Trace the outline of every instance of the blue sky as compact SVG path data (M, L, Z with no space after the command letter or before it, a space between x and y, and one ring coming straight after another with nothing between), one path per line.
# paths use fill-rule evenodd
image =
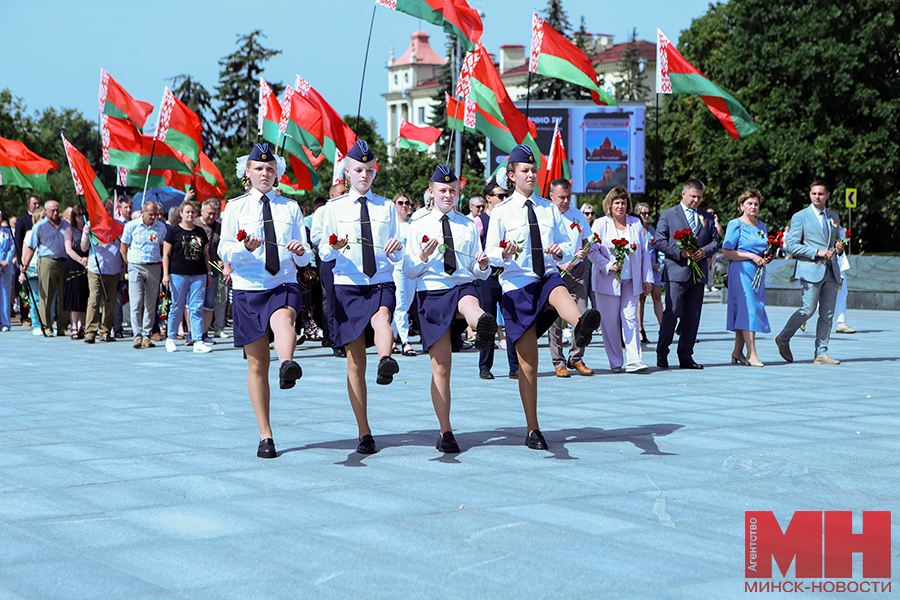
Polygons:
M260 0L174 1L93 0L89 3L55 0L39 2L0 2L0 52L4 58L0 73L0 89L9 88L14 95L22 97L30 110L52 106L77 108L89 118L96 118L100 67L106 70L135 97L158 107L167 78L188 73L212 91L218 81L219 59L235 50L237 36L260 28L267 37L262 44L284 52L266 63L266 79L292 84L296 72L306 78L342 114L356 114L367 38L374 0L288 1ZM574 28L584 14L589 32L613 34L616 41L624 41L635 26L639 39L654 40L657 26L674 42L694 18L704 15L710 3L701 0L616 2L591 0L563 0ZM392 44L398 57L407 48L412 31L426 29L437 52L443 54L444 35L438 28L403 14L379 7L376 12L362 103L362 116L378 120L380 134L384 135L385 107L381 94L387 90L387 63ZM544 10L547 2L538 0L531 6L509 0L470 0L471 7L486 12L484 42L489 52L497 52L501 44L530 44L531 9Z

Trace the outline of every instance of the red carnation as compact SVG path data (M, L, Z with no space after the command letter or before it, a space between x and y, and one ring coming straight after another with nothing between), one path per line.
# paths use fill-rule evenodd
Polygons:
M632 243L631 246L632 251L635 251L636 249L636 244Z
M594 233L595 243L601 243L601 239L599 238L598 234Z
M247 232L242 229L238 231L236 237L238 242L239 241L240 242L247 238L248 236Z
M332 233L329 237L329 245L334 245L337 243L338 239L337 235Z
M429 239L427 235L423 235L422 242L423 244L429 242Z
M844 235L844 237L849 238L853 237L851 231L847 230Z
M499 242L499 247L501 248L505 248L508 244L509 243L505 240L503 240Z

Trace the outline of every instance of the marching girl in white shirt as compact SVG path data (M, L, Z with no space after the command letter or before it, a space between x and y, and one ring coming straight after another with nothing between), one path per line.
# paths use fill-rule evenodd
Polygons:
M400 367L392 357L393 337L391 323L396 301L393 274L394 264L402 260L402 245L398 238L396 210L391 200L375 195L370 190L376 174L375 157L365 141L359 140L347 154L345 171L350 183L350 192L325 205L319 258L323 261L333 261L336 330L334 334L335 347L345 347L348 364L348 394L358 424L359 440L357 451L362 454L374 454L377 450L367 421L366 348L375 345L379 356L376 384L389 385Z
M270 357L269 345L273 338L280 365L279 382L281 389L291 389L302 375L301 367L292 359L296 344L295 320L302 303L302 294L296 278L297 267L309 264L309 257L303 216L297 204L273 192L273 188L285 170L284 159L274 157L267 144L256 144L247 160L243 174L249 178L251 185L248 193L229 202L222 216L221 238L218 250L221 259L232 266L234 347L244 347L248 365L248 391L258 423L261 438L257 454L261 458L276 458L276 452L270 422L270 394L268 376ZM240 173L242 159L237 159Z
M470 325L476 332L475 348L482 349L492 345L497 328L496 319L481 308L474 281L486 279L490 273L489 259L482 249L479 235L474 222L455 210L460 188L459 181L448 165L437 165L429 185L434 201L433 209L411 223L403 264L404 275L416 281L419 320L423 349L429 352L433 369L431 389L433 405L442 431L435 448L446 453L460 452L450 424L450 380L452 357L452 342Z
M582 348L590 344L592 334L600 324L600 313L592 308L580 313L556 267L560 263L568 262L576 256L561 214L553 203L533 195L538 179L538 171L532 151L527 145L515 146L509 157L507 169L507 188L515 190L507 200L494 208L489 225L485 250L493 265L503 268L500 279L502 290L501 307L509 343L514 343L520 365L519 390L527 422L526 446L533 449L548 449L539 427L537 416L537 394L538 338L545 333L558 316L570 323L576 323L573 342ZM585 252L579 249L579 256L583 259Z

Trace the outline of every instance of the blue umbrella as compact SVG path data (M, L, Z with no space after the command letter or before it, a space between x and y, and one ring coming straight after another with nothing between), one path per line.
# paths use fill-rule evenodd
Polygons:
M152 188L147 190L146 195L146 199L155 202L162 207L162 211L164 219L171 207L175 207L180 206L184 199L185 193L176 189L169 187L164 188ZM138 207L142 207L145 197L143 191L133 196L133 204Z

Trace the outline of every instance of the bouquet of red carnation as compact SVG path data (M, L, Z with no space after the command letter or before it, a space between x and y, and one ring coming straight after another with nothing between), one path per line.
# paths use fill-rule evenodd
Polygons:
M686 228L675 232L672 237L675 239L680 250L687 250L691 252L695 251L699 248L697 240L690 228ZM703 277L702 271L698 263L691 258L687 258L688 264L692 271L692 282L696 283L696 276Z
M775 257L783 245L783 231L779 231L768 236L768 245L762 256L765 262L763 266L758 266L752 281L752 288L757 292L761 284L763 272L765 271L765 265Z
M617 273L617 278L621 283L621 270L626 258L635 252L636 248L636 244L631 243L625 238L611 240L613 247L613 255L616 260L616 264L618 268Z
M173 303L171 292L171 286L169 286L164 293L160 293L158 296L159 302L158 301L159 319L166 322Z

